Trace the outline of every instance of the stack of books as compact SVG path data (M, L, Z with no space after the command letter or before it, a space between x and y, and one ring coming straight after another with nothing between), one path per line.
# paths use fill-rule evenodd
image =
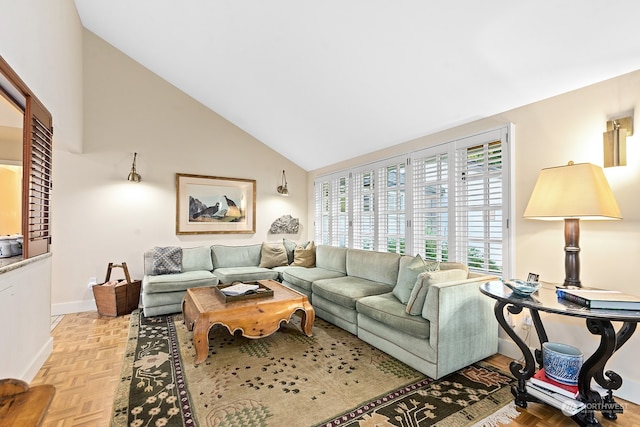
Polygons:
M558 297L585 307L592 309L609 309L632 310L640 310L640 297L627 294L618 291L589 289L570 289L558 288L556 291Z
M540 369L532 378L527 381L527 393L543 402L560 409L566 415L572 416L583 410L586 406L584 402L577 400L579 392L577 386L571 386L559 383L547 377L544 373L544 369Z

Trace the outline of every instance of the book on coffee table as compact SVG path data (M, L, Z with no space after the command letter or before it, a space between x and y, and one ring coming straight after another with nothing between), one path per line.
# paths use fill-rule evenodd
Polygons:
M613 290L579 289L564 289L558 288L556 291L558 297L592 309L610 309L633 310L640 310L640 297Z

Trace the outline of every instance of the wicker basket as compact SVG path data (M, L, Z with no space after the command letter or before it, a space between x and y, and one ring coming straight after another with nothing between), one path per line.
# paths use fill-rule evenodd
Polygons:
M113 317L128 314L138 308L140 295L141 281L139 280L132 281L126 264L124 261L122 264L109 263L104 283L95 285L92 288L98 312L101 315ZM113 268L121 268L123 269L127 284L120 286L104 286L104 284L110 281L111 273Z

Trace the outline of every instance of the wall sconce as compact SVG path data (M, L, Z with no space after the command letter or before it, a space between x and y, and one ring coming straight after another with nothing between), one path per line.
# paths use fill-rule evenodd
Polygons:
M604 147L604 167L624 166L627 164L626 159L626 136L633 136L633 117L624 117L607 121L607 131L603 133Z
M132 182L136 182L136 183L141 181L141 177L136 171L136 166L135 168L137 153L134 153L134 155L131 170L127 178L127 180Z
M280 195L285 196L289 196L289 192L288 190L286 177L284 169L282 172L282 179L281 183L282 184L277 187L277 191Z

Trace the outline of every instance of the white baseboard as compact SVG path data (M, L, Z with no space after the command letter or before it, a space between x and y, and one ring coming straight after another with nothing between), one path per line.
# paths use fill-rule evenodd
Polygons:
M626 378L621 374L623 377L623 386L618 390L614 391L614 396L636 404L640 404L640 382L636 381L632 379ZM517 345L509 339L499 338L498 351L499 353L515 360L520 360L522 357L522 353ZM535 349L531 349L532 353ZM624 417L624 414L620 416Z
M53 338L49 337L49 338L36 355L29 365L24 373L22 374L21 379L29 383L35 378L38 373L40 369L44 364L53 350Z
M95 300L91 300L77 301L73 302L57 304L53 304L51 308L51 312L52 316L83 312L92 311L97 311Z

